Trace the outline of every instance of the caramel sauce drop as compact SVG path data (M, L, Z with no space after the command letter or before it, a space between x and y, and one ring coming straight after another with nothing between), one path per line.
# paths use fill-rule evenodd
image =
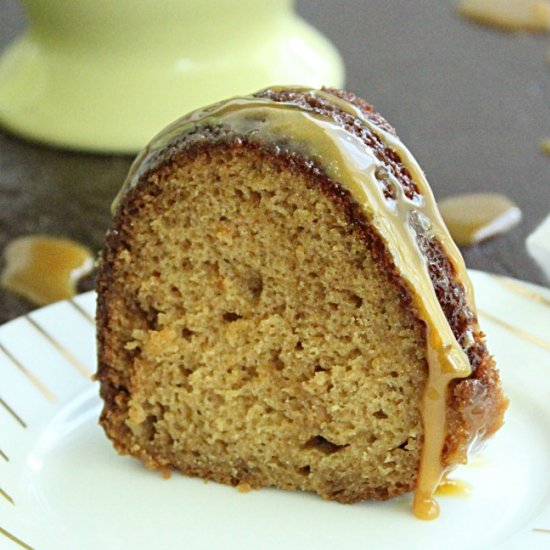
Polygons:
M439 202L439 208L449 231L457 244L464 246L470 246L497 235L507 232L519 223L522 217L521 210L512 201L502 194L492 193L477 193L452 196Z
M539 32L550 31L550 2L546 0L462 0L457 9L460 14L472 21L510 31L518 31L522 30Z
M440 509L438 504L434 498L430 497L420 498L415 494L414 502L413 507L413 511L416 517L423 520L433 520L438 518L440 514Z
M436 491L436 495L441 496L447 496L468 497L471 493L471 486L467 483L463 481L454 479L444 478L438 486Z
M4 254L6 264L1 276L1 284L4 289L21 296L37 305L46 305L53 302L71 297L76 294L76 284L81 277L91 272L94 262L92 252L85 247L71 240L51 237L43 235L30 235L13 240L5 247Z
M440 514L440 509L438 504L433 496L426 496L422 497L416 494L414 501L413 510L416 517L423 520L433 520L438 518ZM451 479L444 477L437 486L435 493L436 496L445 496L468 497L471 493L471 489L470 485L463 481Z

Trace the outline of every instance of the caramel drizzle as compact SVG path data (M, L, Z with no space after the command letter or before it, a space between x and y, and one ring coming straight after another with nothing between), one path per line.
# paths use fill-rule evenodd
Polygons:
M114 211L127 192L134 187L148 168L156 153L182 134L201 126L222 126L247 139L287 144L290 137L292 148L307 154L327 175L350 193L386 244L397 269L410 290L416 310L426 327L426 353L428 365L428 379L422 400L421 413L424 429L424 437L413 508L416 515L424 519L432 519L438 516L438 505L432 497L445 472L441 459L446 433L446 400L450 381L471 375L471 365L464 351L454 336L436 295L429 274L427 262L417 243L413 222L420 223L445 249L471 309L475 311L473 292L462 257L447 231L426 178L413 156L398 138L377 126L352 104L327 92L304 89L295 89L324 98L356 118L384 143L387 150L394 150L409 173L421 194L408 199L399 182L361 139L338 125L329 117L307 110L290 102L276 102L270 99L257 97L237 98L196 111L174 123L158 135L136 160L124 185L113 204ZM386 198L375 173L383 169L396 198ZM198 132L187 136L189 143L206 139Z

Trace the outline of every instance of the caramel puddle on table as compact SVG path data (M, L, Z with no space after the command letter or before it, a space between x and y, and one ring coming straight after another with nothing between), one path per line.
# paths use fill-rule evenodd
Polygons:
M458 12L463 16L475 22L509 31L524 31L544 32L550 31L550 1L546 0L462 0L457 7Z
M508 231L517 225L520 221L522 216L521 211L513 202L504 195L493 193L478 193L453 196L442 200L438 204L441 213L452 237L458 245L470 246L497 235Z
M68 239L55 238L43 235L30 235L13 240L4 249L5 266L0 279L1 286L12 293L20 295L37 305L45 305L63 299L70 298L76 294L76 284L80 278L92 271L94 262L93 256L90 250L76 242Z

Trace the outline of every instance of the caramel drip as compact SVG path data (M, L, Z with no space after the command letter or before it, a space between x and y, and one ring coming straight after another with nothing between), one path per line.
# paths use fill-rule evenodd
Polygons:
M415 226L420 225L427 234L437 239L445 250L454 269L457 280L463 287L468 305L474 310L473 293L461 255L446 229L425 176L414 158L397 137L379 128L352 104L327 92L299 89L329 101L337 107L351 114L380 139L386 148L395 152L411 175L420 195L408 199L399 182L361 139L338 125L330 118L304 109L292 103L276 102L266 98L237 98L205 108L177 121L156 137L136 161L127 180L113 206L115 210L122 198L154 162L155 154L186 132L187 143L208 139L193 131L198 127L222 127L231 131L233 136L290 147L313 161L333 180L347 190L362 208L367 218L384 241L398 271L410 290L415 309L426 327L426 354L428 366L428 379L421 405L424 437L413 507L416 515L424 519L432 519L438 516L438 505L432 497L445 472L441 457L446 435L446 405L448 385L454 379L471 375L471 365L464 351L455 338L435 293L431 280L426 259L419 248ZM381 180L392 188L394 198L385 197Z
M62 239L39 235L32 235L13 240L7 246L4 252L6 265L1 277L1 283L4 288L29 300L38 305L44 305L74 296L76 292L76 284L79 278L91 272L93 265L93 258L91 252L86 248L77 243L67 239Z

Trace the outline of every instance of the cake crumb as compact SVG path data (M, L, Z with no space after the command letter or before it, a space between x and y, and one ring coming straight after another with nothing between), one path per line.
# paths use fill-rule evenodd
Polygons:
M251 491L252 489L252 487L246 482L240 482L236 487L237 490L241 493L247 493Z
M463 16L475 22L509 31L519 31L546 32L550 31L550 0L462 0L457 7L458 12Z
M550 155L550 138L545 138L541 140L540 144L540 148L542 152L548 155Z

